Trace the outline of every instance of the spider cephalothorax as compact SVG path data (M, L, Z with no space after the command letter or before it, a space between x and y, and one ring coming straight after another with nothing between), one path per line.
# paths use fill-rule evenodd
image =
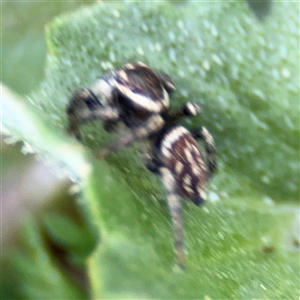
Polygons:
M182 126L177 125L177 121L183 117L199 115L201 109L197 104L189 102L177 111L172 112L169 108L169 94L175 90L174 83L168 75L154 71L144 64L139 62L126 64L121 68L106 75L97 81L91 89L81 89L74 94L67 107L67 113L69 120L68 130L79 139L81 136L78 128L80 124L96 119L101 119L104 123L104 127L109 130L118 122L124 123L130 130L120 134L118 139L106 148L101 150L96 156L101 159L108 154L121 148L128 146L137 140L146 139L150 146L150 151L143 155L144 163L148 169L160 176L167 191L167 198L174 229L175 245L179 266L184 267L183 235L182 214L181 210L180 197L187 198L198 206L205 200L206 186L208 180L216 169L214 140L206 128L190 131ZM203 139L207 157L205 159L195 139Z
M69 119L68 130L79 139L81 138L79 130L79 125L95 119L102 119L105 123L105 127L109 128L113 125L119 122L123 122L127 127L131 129L127 135L128 143L130 143L137 138L144 138L163 127L164 121L161 116L169 109L169 93L176 89L170 77L165 74L155 72L143 63L139 62L137 63L129 63L117 70L107 74L96 82L90 89L81 89L75 92L68 105L67 112ZM114 151L127 145L123 144L124 138L112 145Z

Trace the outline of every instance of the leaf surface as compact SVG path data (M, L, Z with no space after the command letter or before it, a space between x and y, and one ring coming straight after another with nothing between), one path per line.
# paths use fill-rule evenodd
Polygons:
M297 150L299 150L299 89L297 80L299 72L294 60L300 61L297 50L299 21L295 3L275 2L271 17L259 24L243 2L197 3L175 4L165 3L103 3L57 19L47 29L48 56L46 74L40 90L29 98L26 106L19 109L15 102L6 104L4 114L4 124L13 135L26 141L42 155L49 156L64 165L73 177L80 181L83 196L82 203L97 231L101 232L101 241L88 261L92 298L219 299L223 298L296 299L299 292L299 260L297 226L299 211L299 166ZM139 60L169 74L176 83L177 90L172 99L172 108L178 107L187 100L199 103L204 111L200 118L183 121L184 125L191 128L204 125L210 129L216 140L220 168L210 187L210 201L201 209L185 201L185 222L187 267L184 272L177 269L174 255L172 231L163 188L157 179L143 168L137 156L138 148L124 149L102 161L96 161L91 154L115 138L102 130L100 121L82 127L84 148L65 135L66 118L65 107L73 91L80 87L88 87L106 72L127 62ZM9 114L15 114L17 119L9 120Z

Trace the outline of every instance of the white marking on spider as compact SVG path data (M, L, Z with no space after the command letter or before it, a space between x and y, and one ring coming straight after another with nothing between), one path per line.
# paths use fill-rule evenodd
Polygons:
M198 194L199 194L201 198L206 199L206 195L207 197L205 190L204 192L202 188L198 186L197 188Z
M122 69L118 71L118 75L125 81L128 82L129 80L126 72Z
M198 107L198 105L194 103L188 102L186 105L186 107L192 116L195 116L201 112L201 109L199 105Z
M200 168L196 165L192 164L192 171L195 176L198 176L202 173Z
M112 97L112 91L113 89L111 85L108 81L102 79L98 79L100 80L97 80L93 87L91 89L93 93L97 96L101 103L101 104L105 106L107 103L111 101Z
M192 147L193 152L197 154L198 152L199 154L199 150L198 147L194 144L190 145L191 149Z
M142 62L138 61L140 62L134 63L136 64L129 63L124 66L124 68L129 69L127 70L135 69L137 65L143 67L148 68L148 66Z
M189 186L184 184L183 187L185 191L189 194L193 194L196 192Z
M169 108L169 95L165 89L163 89L163 98L161 100L162 106L163 104L162 108Z
M187 148L184 149L184 150L186 158L187 161L192 165L194 162L194 160L189 147Z
M167 190L171 190L173 185L173 178L170 172L171 171L166 168L162 168L160 169L161 175L164 179L164 183L166 187Z
M167 92L161 87L163 90L163 98L159 101L155 101L148 97L137 93L135 93L127 87L122 84L120 84L116 81L115 80L115 85L121 93L127 97L131 101L136 104L136 105L146 109L151 112L161 113L164 109L169 107L169 97Z
M205 162L201 159L199 159L198 162L202 169L205 170L207 169Z
M183 179L184 184L189 187L193 184L191 184L191 179L190 175L186 174Z
M165 148L171 150L174 143L175 142L179 140L180 138L181 137L187 134L189 134L188 130L183 127L179 126L177 127L175 127L172 131L168 133L166 137L163 141L162 145L163 149Z
M142 128L144 127L140 128L138 132L137 131L137 136L145 136L148 131L148 128Z
M213 145L214 145L214 141L212 136L209 132L205 127L202 127L202 135L206 138L207 142L210 146Z
M182 173L184 165L180 162L178 161L175 165L175 171L177 175L180 175Z

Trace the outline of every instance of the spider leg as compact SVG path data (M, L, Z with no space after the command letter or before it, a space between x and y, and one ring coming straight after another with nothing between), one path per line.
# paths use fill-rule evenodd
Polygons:
M202 127L198 130L191 131L191 132L194 138L198 139L202 139L204 142L205 149L207 157L209 173L209 177L211 177L216 170L217 169L216 156L216 152L214 140L211 134L205 127Z
M197 115L201 113L201 109L200 106L195 103L191 102L188 102L181 107L181 108L174 112L170 112L167 117L167 122L175 122L184 117L196 116Z
M175 180L170 170L164 167L163 166L160 170L161 177L167 192L167 199L168 205L172 220L173 225L175 249L177 257L179 267L183 269L185 268L184 247L183 226L182 213L182 209L180 199L176 191L176 185Z
M100 119L106 121L115 121L119 119L119 111L116 109L109 106L104 107L99 101L92 91L88 89L81 89L76 92L71 99L67 107L68 123L67 131L75 135L76 139L81 139L81 135L79 129L80 125L96 119Z
M151 172L159 175L159 170L162 165L158 157L159 156L156 152L156 147L150 143L146 144L147 143L143 143L142 147L140 154L140 156L145 167Z
M162 117L158 114L153 114L153 115L140 125L124 133L121 133L118 139L113 143L106 148L102 149L96 156L98 158L102 158L109 154L110 153L122 148L126 147L130 145L137 140L145 138L161 129L164 125L164 121Z
M99 109L92 111L81 110L73 114L69 114L69 122L68 126L67 131L73 134L74 134L77 139L81 139L81 135L79 131L79 126L82 124L89 122L93 120L100 119L106 121L117 121L119 118L119 114L118 110L111 107L100 107Z
M105 121L103 123L103 127L105 131L110 133L113 132L117 131L119 123L119 118L116 120L109 121L111 120Z

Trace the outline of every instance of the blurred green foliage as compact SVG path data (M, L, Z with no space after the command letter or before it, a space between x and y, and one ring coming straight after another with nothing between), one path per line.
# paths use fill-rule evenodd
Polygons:
M38 86L39 82L44 75L45 60L47 51L45 37L45 24L49 22L56 16L63 13L73 11L83 5L89 3L91 4L94 1L59 1L51 2L44 0L38 2L21 0L17 2L13 1L4 1L1 3L2 17L1 21L2 35L2 41L1 48L2 54L0 59L1 61L2 76L1 81L6 84L18 93L24 94L28 93Z
M95 234L82 230L68 218L52 215L45 217L47 231L57 243L67 248L68 256L75 265L87 261L86 269L90 282L89 294L94 298L139 298L262 299L296 299L299 292L299 239L298 234L299 166L298 162L299 138L299 89L298 84L299 70L295 64L299 59L297 48L297 33L299 29L299 16L294 3L277 2L269 18L262 24L253 17L244 3L186 3L182 5L165 3L102 3L69 16L57 18L47 29L48 56L45 78L38 91L27 98L27 105L20 107L18 101L8 99L4 107L4 124L16 137L26 141L43 157L54 159L64 166L62 171L79 180L82 191L80 206L93 226ZM93 83L95 79L111 69L132 60L140 60L171 75L178 89L172 98L172 106L177 107L188 100L200 103L205 108L200 122L210 128L216 138L220 168L210 187L210 201L202 210L184 202L187 258L187 269L182 273L176 268L172 245L172 232L163 192L155 178L139 165L135 148L123 150L103 161L93 159L88 149L94 150L111 139L96 122L83 127L85 149L64 134L66 119L64 108L73 90ZM80 298L81 294L63 275L55 273L57 264L50 262L45 269L41 263L50 261L46 255L41 260L31 260L37 274L47 272L37 288L35 279L27 281L22 297L38 297L43 290L51 297L45 284L55 278L59 280L58 292L68 298L72 292ZM29 225L28 240L38 254L47 253L36 229ZM29 270L28 255L16 261L22 279ZM200 126L198 119L183 123L189 127ZM101 231L101 242L94 248L95 238ZM16 113L16 119L9 119L12 110ZM87 244L82 250L80 241Z
M72 218L73 222L78 222L83 219L82 215L70 216L71 209L75 204L66 191L67 185L56 179L57 186L51 194L42 190L45 186L49 187L54 180L49 174L44 166L31 155L24 155L27 151L22 143L12 144L3 143L6 138L1 135L1 155L2 233L1 237L3 245L1 255L1 299L9 299L26 298L39 299L44 298L48 287L56 281L57 286L47 293L49 298L79 298L86 298L86 288L74 286L74 279L65 279L71 274L79 274L81 282L84 278L84 252L69 251L72 257L66 257L65 261L69 263L78 261L75 268L63 271L61 266L55 266L58 253L50 253L49 243L45 243L45 237L58 247L59 241L52 235L50 226L44 226L40 219L48 218L49 211L56 211L64 202L69 204L68 210L59 213L60 218ZM21 1L16 2L6 1L1 3L1 81L18 93L25 94L36 88L44 75L46 53L45 24L49 22L56 16L64 13L73 11L81 6L92 3L92 1L80 1L57 2L41 1L37 2ZM30 183L33 170L39 170L43 177L35 186L34 191L32 190L33 184L25 188L24 183ZM29 243L30 239L40 246L35 249L30 249ZM89 243L80 245L90 251L94 246ZM84 227L85 237L90 235L92 229ZM1 105L4 101L6 91L1 90ZM47 200L51 202L52 208L45 207ZM62 245L61 249L67 250L67 245ZM36 196L31 194L40 189ZM40 218L35 223L37 213ZM16 202L19 198L23 203ZM9 143L15 139L9 138ZM43 195L43 199L36 198ZM45 259L51 262L46 264ZM58 287L60 283L63 290ZM23 240L19 241L22 234ZM18 123L18 117L14 120ZM15 287L18 281L18 288ZM39 255L44 252L44 256Z

